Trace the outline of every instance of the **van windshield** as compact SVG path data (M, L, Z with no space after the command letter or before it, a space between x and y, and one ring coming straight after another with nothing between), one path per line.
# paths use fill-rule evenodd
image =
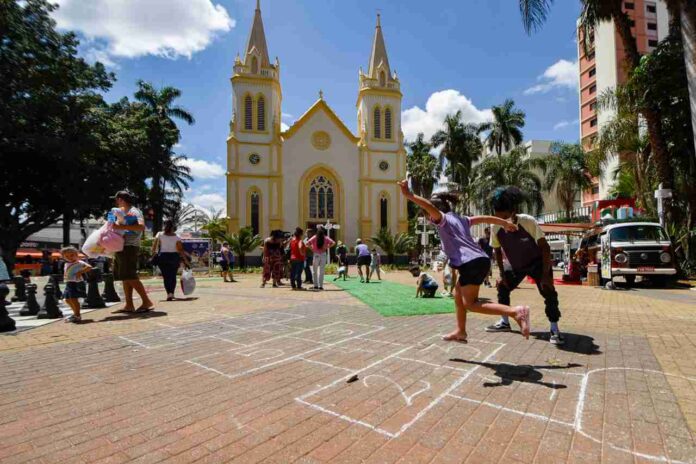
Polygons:
M634 226L630 226L614 228L610 232L611 241L668 241L669 239L662 227L649 225Z

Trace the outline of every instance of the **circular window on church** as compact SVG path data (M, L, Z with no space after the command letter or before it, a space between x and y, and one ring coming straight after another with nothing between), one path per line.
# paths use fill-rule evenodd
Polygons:
M317 131L312 134L311 141L313 146L319 150L325 150L329 148L331 143L330 137L328 133L324 131Z
M250 164L255 165L259 164L260 160L260 156L256 153L251 153L253 154L250 154L248 159Z
M387 161L383 160L379 162L379 169L382 171L387 171L389 168L389 164Z

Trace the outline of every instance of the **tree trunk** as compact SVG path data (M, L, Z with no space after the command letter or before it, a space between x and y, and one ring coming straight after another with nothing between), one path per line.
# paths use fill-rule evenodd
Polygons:
M694 140L694 146L696 152L696 1L692 0L684 0L681 9L680 16L684 58L685 62L689 92L691 112L691 118Z
M672 169L665 141L663 137L661 119L660 114L652 108L646 108L640 111L646 122L649 140L653 151L657 171L658 181L662 183L664 188L671 189L673 184L673 180ZM628 73L632 72L640 63L640 55L637 48L636 40L633 36L630 30L629 18L625 13L621 12L613 15L615 27L622 40L624 47ZM671 215L670 203L668 200L665 204L665 217L670 219Z
M67 246L71 244L70 237L72 218L72 210L71 211L68 207L63 213L62 236L63 234L62 242L63 246Z

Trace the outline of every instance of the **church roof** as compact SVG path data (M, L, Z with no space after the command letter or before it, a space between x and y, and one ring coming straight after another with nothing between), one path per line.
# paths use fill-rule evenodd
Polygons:
M382 62L386 69L387 79L391 78L391 73L385 44L381 27L380 16L378 13L377 18L377 22L373 42L369 65L368 74L370 77L375 78L377 69Z
M360 139L354 135L329 106L321 96L298 120L294 122L292 126L282 134L285 139L292 137L295 133L309 121L314 114L321 110L323 110L336 125L352 142L357 143Z
M254 18L247 45L246 54L247 56L255 48L260 55L260 65L264 67L269 67L270 63L263 24L260 9L260 0L257 1Z

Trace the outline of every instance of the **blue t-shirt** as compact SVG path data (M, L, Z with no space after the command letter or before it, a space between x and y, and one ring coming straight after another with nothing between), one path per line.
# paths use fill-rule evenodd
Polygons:
M366 256L370 256L371 254L369 248L366 244L362 244L357 245L356 248L356 252L358 257Z
M454 213L450 212L443 215L442 220L436 224L438 227L443 250L450 260L451 267L458 267L477 258L488 258L486 254L472 237L470 227L470 219L465 216L460 216Z

